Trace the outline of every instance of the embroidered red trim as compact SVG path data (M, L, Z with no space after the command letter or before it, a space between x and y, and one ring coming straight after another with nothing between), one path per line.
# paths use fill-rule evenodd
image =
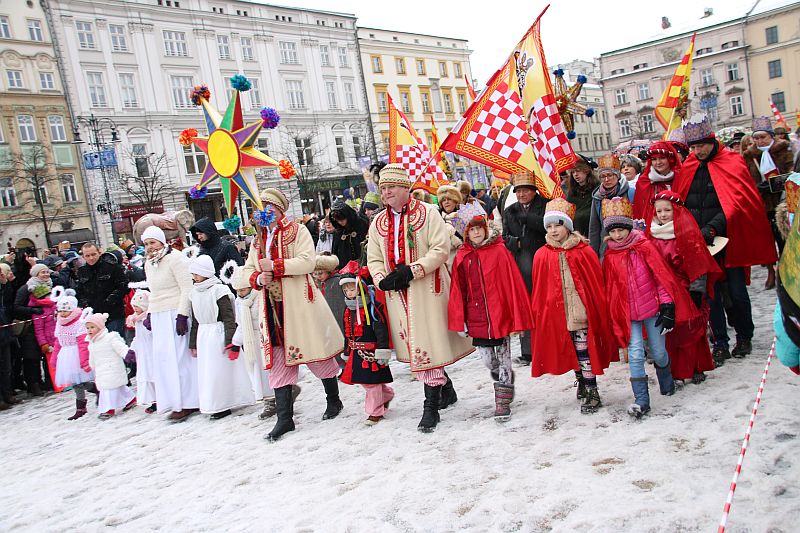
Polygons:
M285 277L285 267L283 258L277 258L273 260L273 279L279 279Z

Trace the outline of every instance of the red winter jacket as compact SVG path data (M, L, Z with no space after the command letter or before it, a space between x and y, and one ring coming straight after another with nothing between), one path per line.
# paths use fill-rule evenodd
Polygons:
M658 313L660 304L673 302L670 296L656 278L641 256L631 248L626 255L627 263L627 275L630 310L630 321L637 321L644 320L654 316Z
M56 340L55 333L56 319L55 315L56 311L56 304L49 298L38 299L31 295L28 304L31 307L41 307L43 311L42 315L35 316L33 321L35 336L40 346L48 345L53 346Z

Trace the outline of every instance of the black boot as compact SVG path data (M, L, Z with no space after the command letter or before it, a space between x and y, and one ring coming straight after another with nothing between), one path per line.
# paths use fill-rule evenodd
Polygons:
M587 394L587 390L584 379L580 371L575 371L575 379L576 377L575 386L577 387L576 396L577 400L583 400Z
M424 384L425 397L423 415L418 427L419 431L426 433L432 432L440 420L438 411L438 407L441 403L442 392L443 386L432 386Z
M292 388L291 384L274 390L277 414L277 420L276 424L270 433L264 438L272 442L277 440L285 434L295 429L295 425L293 419L293 409Z
M454 388L452 380L449 377L445 371L445 376L447 381L442 388L441 399L441 403L438 409L444 409L456 403L458 400L457 394Z
M597 412L600 407L602 407L602 403L600 398L598 389L596 387L592 388L586 388L586 394L581 406L581 414L592 414Z
M676 390L676 385L672 376L670 363L669 362L663 368L654 363L655 367L661 395L672 396Z
M326 393L327 406L322 418L324 420L332 419L338 416L338 415L344 407L339 397L338 382L337 377L322 379L323 386Z

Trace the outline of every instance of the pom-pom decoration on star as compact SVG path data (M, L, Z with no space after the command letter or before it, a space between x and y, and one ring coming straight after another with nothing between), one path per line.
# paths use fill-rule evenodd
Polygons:
M590 107L586 109L585 116L590 118L595 115L595 110L592 108Z
M182 131L179 135L178 139L179 143L183 146L188 146L192 144L194 138L198 136L198 131L194 128L187 128Z
M574 116L577 114L582 114L590 117L595 113L589 114L587 107L577 102L579 96L581 92L583 84L587 81L585 76L581 75L576 78L576 83L568 88L563 76L564 73L562 69L557 69L553 72L554 76L554 94L558 110L567 133L568 139L574 139L576 135L574 131Z
M250 201L256 210L263 209L254 169L262 167L278 167L278 162L256 148L255 144L263 127L263 120L244 125L240 92L251 88L251 82L243 75L236 75L231 78L231 85L234 89L224 115L217 111L201 93L198 98L203 110L208 135L194 137L191 142L206 154L206 165L200 180L196 185L198 189L208 186L212 181L219 179L227 212L232 214L240 190Z
M273 207L269 206L265 209L259 210L254 214L255 222L261 227L267 227L275 221L277 215Z
M256 229L250 224L248 224L244 227L244 231L245 235L250 236L255 236L257 233Z
M189 193L190 198L194 200L199 200L203 199L207 196L208 192L208 187L203 187L199 189L195 186L190 188Z
M280 119L278 112L273 108L269 107L265 107L260 111L260 115L262 119L263 123L263 127L267 129L273 129L278 126Z
M235 233L241 224L241 218L237 215L233 215L232 217L226 218L223 222L223 227L231 234Z
M193 87L190 91L190 99L195 106L201 106L203 101L203 100L208 101L211 95L210 91L207 85L202 84Z
M296 172L290 161L286 160L281 160L279 163L280 176L285 179L289 179L295 176Z

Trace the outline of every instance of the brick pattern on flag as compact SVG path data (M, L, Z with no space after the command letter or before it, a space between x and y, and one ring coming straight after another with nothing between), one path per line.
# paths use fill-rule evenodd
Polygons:
M785 121L781 113L777 107L771 99L770 97L769 99L769 103L774 117L777 123L781 123L785 124ZM776 125L777 128L777 124Z
M560 118L554 95L546 94L535 102L532 115L535 116L535 120L531 120L531 129L534 134L534 146L538 162L542 169L548 176L555 177L563 171L574 166L572 153L563 123Z
M506 83L501 83L489 96L488 102L478 114L466 138L466 142L492 153L515 162L519 159L526 149L529 142L529 138L523 116L520 97L515 91L510 91Z

